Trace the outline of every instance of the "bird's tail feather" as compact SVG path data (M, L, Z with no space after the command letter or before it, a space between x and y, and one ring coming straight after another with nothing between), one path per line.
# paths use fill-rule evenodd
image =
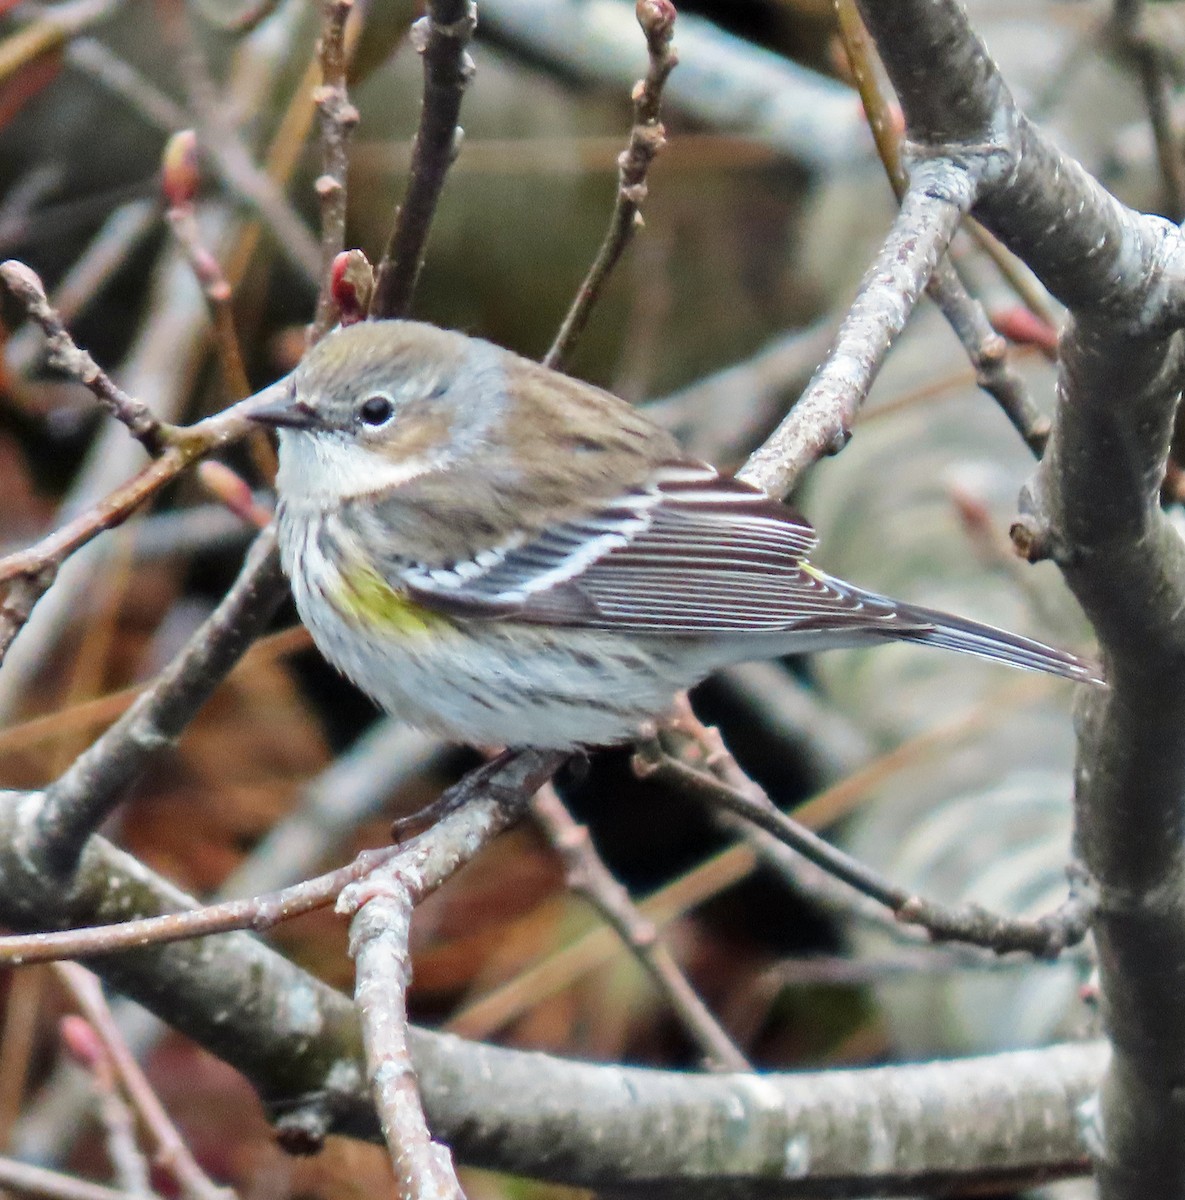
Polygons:
M894 621L895 629L888 636L963 652L1029 670L1048 673L1081 682L1100 684L1105 682L1099 665L1070 652L1050 647L1034 640L967 619L913 605L897 604L897 616L906 622L917 625L916 630L903 629Z

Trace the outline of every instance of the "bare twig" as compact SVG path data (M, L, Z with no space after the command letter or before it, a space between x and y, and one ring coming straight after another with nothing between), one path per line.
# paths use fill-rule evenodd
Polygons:
M598 854L586 828L575 821L551 784L540 788L532 802L533 814L564 863L568 887L586 899L615 931L650 976L714 1070L749 1071L749 1063L696 992L661 939L656 925L637 909L625 888L615 879Z
M315 317L309 339L314 342L332 327L337 318L332 288L334 259L344 250L347 208L348 147L350 136L359 119L358 111L349 100L346 75L347 68L346 25L353 8L353 0L323 0L322 27L318 50L322 81L314 95L321 121L322 173L315 184L321 206L321 277Z
M474 856L494 836L520 816L534 792L548 780L566 757L560 752L522 751L507 754L469 774L464 796L458 796L452 813L340 896L337 910L351 914L350 949L356 965L355 1000L362 1024L367 1066L382 1130L389 1149L400 1196L406 1200L429 1196L464 1200L447 1148L433 1140L422 1109L409 1047L406 996L411 974L408 944L413 906Z
M36 1197L44 1197L50 1200L143 1200L131 1193L94 1183L58 1172L6 1158L0 1157L0 1185L16 1193Z
M648 191L647 176L651 164L665 143L665 131L658 118L663 88L678 59L672 44L677 10L671 0L637 0L636 14L646 39L649 65L645 78L637 82L633 91L634 121L627 148L620 157L618 189L609 229L596 257L543 362L546 366L562 369L612 271L641 222L640 210Z
M1156 149L1163 191L1163 214L1177 222L1185 215L1185 146L1179 133L1173 126L1171 80L1164 55L1148 29L1144 0L1115 0L1113 15L1114 30L1122 49L1130 55L1140 78Z
M406 847L393 846L365 852L345 866L300 883L248 899L236 899L184 911L84 929L0 937L0 964L25 965L40 962L96 957L123 950L187 940L212 934L247 929L261 932L281 922L334 903L347 885L357 881ZM467 803L487 785L497 762L466 777L443 794L444 806L453 811ZM363 761L373 763L370 754Z
M35 604L50 587L66 559L98 535L123 523L138 507L204 454L210 453L253 431L252 422L234 407L188 428L157 425L157 437L169 445L162 455L127 482L30 547L0 559L0 586L9 585L0 609L0 662L31 613Z
M240 930L264 931L279 923L333 904L345 886L365 876L375 865L398 851L397 846L363 853L346 866L280 890L249 898L236 899L185 911L71 930L0 937L0 964L18 966L69 959L85 959L152 945L161 945Z
M128 1193L143 1197L152 1196L149 1163L138 1142L134 1114L120 1090L113 1061L94 1027L84 1016L69 1014L60 1021L59 1031L62 1042L74 1061L86 1068L91 1091L98 1097L98 1115L104 1129L107 1154L120 1187ZM70 987L66 964L58 964L59 977Z
M208 247L200 228L194 203L199 183L196 135L190 130L181 130L168 141L163 156L162 186L169 205L167 216L172 231L191 266L209 306L214 330L214 343L225 383L232 398L241 399L251 392L245 368L232 306L232 289L215 254Z
M852 919L871 924L898 941L913 944L926 940L923 930L902 925L880 904L859 894L773 837L725 812L721 821L746 830L744 843L733 844L637 902L643 915L661 929L746 878L761 864L843 920ZM561 948L544 951L536 961L523 967L513 978L469 999L446 1023L445 1029L467 1037L486 1039L521 1016L535 1003L572 985L579 978L608 964L620 950L620 942L599 926ZM794 811L796 820L810 830L817 830L843 820L878 786L901 771L927 761L943 747L950 750L981 730L992 714L1024 699L1015 682L1005 690L991 695L969 712L913 737L836 779ZM727 762L718 740L708 746L697 720L691 731L697 744L695 766L711 753L716 766ZM969 956L983 953L954 946L950 949ZM1027 691L1035 681L1025 679L1018 685Z
M90 1025L101 1041L113 1067L155 1144L155 1161L174 1176L187 1200L233 1200L233 1191L215 1184L201 1168L155 1093L116 1025L97 978L90 972L75 963L62 963L57 966L58 976L64 980Z
M316 284L319 278L320 252L312 233L275 181L257 165L249 149L221 103L207 69L205 59L189 25L189 18L178 8L163 6L157 10L167 37L176 50L177 64L197 126L200 143L228 190L245 205L268 231L278 252L304 277Z
M474 0L427 0L427 14L413 26L412 37L424 63L424 90L420 121L413 148L411 172L404 199L397 212L394 227L377 269L376 285L371 304L371 316L379 319L406 316L422 266L428 233L446 173L459 148L460 131L458 120L463 94L475 69L467 49L476 26L477 10Z
M10 292L45 333L49 361L52 366L77 380L89 389L99 402L139 440L151 454L158 453L165 447L161 424L146 405L123 392L99 367L88 353L75 345L57 313L50 304L40 279L28 266L14 259L0 265L0 277Z
M9 586L0 610L0 660L67 558L99 534L124 522L134 510L198 458L252 431L252 423L238 410L230 409L187 429L161 423L142 402L124 392L100 369L88 353L76 345L48 300L36 274L23 264L12 260L0 265L0 277L46 333L52 362L87 386L105 406L150 452L161 456L136 475L33 546L0 559L0 584Z
M756 785L746 779L743 787L683 763L652 743L640 746L635 762L641 775L660 778L704 802L726 808L786 843L813 863L892 911L898 920L922 926L935 941L957 941L984 947L1000 954L1022 951L1041 957L1055 958L1067 947L1080 941L1087 933L1091 906L1085 895L1075 892L1058 911L1034 920L998 916L973 904L954 909L922 898L884 879L879 873L835 847L776 808Z

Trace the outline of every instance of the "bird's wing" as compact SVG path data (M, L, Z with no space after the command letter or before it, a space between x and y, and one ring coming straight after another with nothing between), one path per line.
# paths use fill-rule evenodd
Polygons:
M419 603L456 617L499 618L578 627L672 634L755 633L867 624L871 621L894 618L894 605L814 571L804 560L818 539L808 523L757 489L696 463L672 463L660 469L647 487L622 496L588 516L558 524L524 542L445 569L405 571L400 581Z

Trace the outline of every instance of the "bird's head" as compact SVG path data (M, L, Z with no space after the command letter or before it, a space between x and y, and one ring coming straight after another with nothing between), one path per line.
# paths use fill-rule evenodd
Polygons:
M280 446L279 494L293 502L327 503L390 490L421 476L447 468L479 448L504 407L506 388L503 351L488 343L416 321L362 321L324 336L293 373L259 394L247 410L252 419L278 429Z

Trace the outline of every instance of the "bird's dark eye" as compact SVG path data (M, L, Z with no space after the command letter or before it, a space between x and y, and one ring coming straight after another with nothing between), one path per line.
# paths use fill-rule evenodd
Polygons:
M359 416L363 423L372 426L380 426L389 421L395 409L390 399L382 395L374 395L363 401L358 410Z

